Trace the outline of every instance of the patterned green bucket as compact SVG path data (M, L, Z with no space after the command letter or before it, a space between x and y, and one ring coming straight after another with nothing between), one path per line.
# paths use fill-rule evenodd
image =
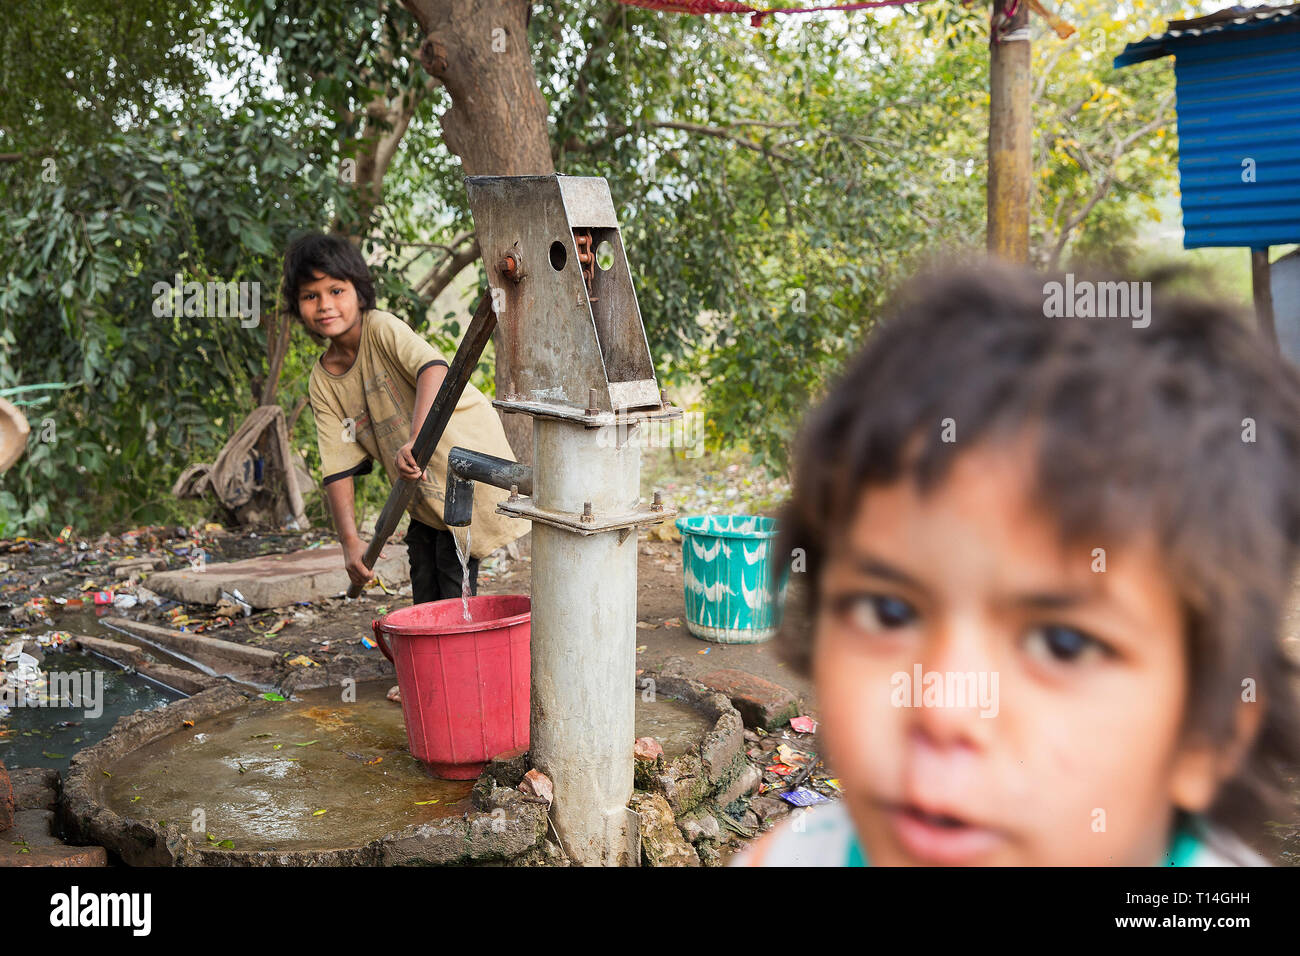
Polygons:
M784 574L775 593L770 578L777 519L742 515L706 515L677 518L676 527L682 532L683 570L687 626L693 635L704 640L722 643L757 643L770 639L779 627L788 577Z

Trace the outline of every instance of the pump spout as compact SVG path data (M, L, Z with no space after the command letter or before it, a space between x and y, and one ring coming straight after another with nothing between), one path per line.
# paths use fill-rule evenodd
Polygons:
M464 527L470 525L472 519L474 482L481 481L502 489L515 489L522 495L532 495L532 470L531 466L460 447L453 447L448 454L448 470L444 506L444 523L449 527Z

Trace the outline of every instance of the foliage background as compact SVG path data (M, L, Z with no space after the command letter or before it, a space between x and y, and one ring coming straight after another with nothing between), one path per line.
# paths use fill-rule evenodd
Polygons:
M283 248L299 230L339 228L358 236L380 282L381 305L403 316L451 354L478 277L472 265L437 303L421 290L471 226L456 159L442 143L437 116L451 104L413 59L412 20L387 0L337 6L302 0L229 0L198 8L180 0L141 0L126 7L105 0L21 0L0 23L0 155L0 212L8 237L0 250L0 387L62 382L28 410L34 434L26 456L0 482L0 535L190 519L202 508L170 500L169 485L189 462L211 459L255 403L266 368L266 324L246 330L235 320L158 318L152 313L153 285L175 277L261 282L263 310L273 309ZM664 15L599 0L535 6L529 34L538 82L549 105L557 170L610 179L658 372L668 385L700 395L710 448L746 455L778 474L799 418L888 304L891 289L924 259L983 247L987 68L987 13L944 0L886 14L776 18L757 31L743 19ZM1040 264L1102 258L1119 264L1148 254L1145 230L1176 183L1176 144L1167 60L1116 72L1109 64L1125 43L1162 28L1164 19L1208 12L1208 3L1059 3L1080 34L1065 42L1036 25L1034 256ZM367 112L374 103L406 97L415 105L378 195L363 196L339 171L390 128ZM318 345L296 331L276 398L292 416L301 405ZM316 467L310 409L297 416L293 442ZM375 478L361 484L362 505L380 502L388 490ZM475 383L491 391L486 362Z

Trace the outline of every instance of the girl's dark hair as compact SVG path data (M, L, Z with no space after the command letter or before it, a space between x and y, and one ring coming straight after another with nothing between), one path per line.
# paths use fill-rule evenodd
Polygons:
M374 309L376 302L373 278L361 254L353 244L343 237L316 232L309 232L298 237L291 242L284 259L282 300L288 310L301 320L298 308L298 294L301 284L315 280L318 273L335 278L348 280L355 287L362 312Z
M1116 546L1140 530L1154 533L1183 608L1190 689L1186 728L1222 745L1232 738L1245 680L1254 680L1263 714L1260 732L1239 774L1222 788L1210 817L1248 837L1283 804L1284 772L1300 765L1300 735L1292 665L1282 649L1283 608L1290 598L1300 553L1300 370L1278 354L1244 317L1217 303L1169 297L1156 284L1147 299L1149 326L1124 318L1051 318L1046 307L1050 282L1067 283L1065 276L989 264L922 275L904 290L893 318L883 321L807 421L795 446L793 496L783 512L777 553L789 558L802 548L806 570L801 592L808 613L783 630L780 641L788 662L808 673L821 572L865 494L907 476L923 490L935 487L957 457L974 444L1030 433L1036 438L1036 493L1069 544ZM957 441L943 441L943 420L952 418Z

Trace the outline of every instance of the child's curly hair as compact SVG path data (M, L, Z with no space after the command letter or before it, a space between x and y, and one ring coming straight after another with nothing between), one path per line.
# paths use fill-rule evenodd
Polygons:
M1145 329L1121 318L1047 318L1044 283L1065 278L992 264L924 275L907 286L893 318L882 322L806 422L796 447L792 498L782 516L778 555L789 556L802 549L806 563L804 628L793 622L780 635L787 660L807 673L813 649L809 624L816 616L819 578L831 543L844 532L862 494L907 475L922 489L933 487L971 443L1013 436L1030 427L1038 438L1036 493L1058 520L1065 542L1121 542L1138 531L1155 532L1184 612L1190 695L1185 728L1221 744L1231 739L1245 679L1256 681L1262 726L1236 777L1223 786L1209 817L1250 839L1282 804L1285 772L1300 764L1294 666L1283 653L1280 629L1300 558L1300 372L1261 337L1244 317L1220 304L1166 296L1156 283ZM942 442L940 422L955 418L959 442Z

